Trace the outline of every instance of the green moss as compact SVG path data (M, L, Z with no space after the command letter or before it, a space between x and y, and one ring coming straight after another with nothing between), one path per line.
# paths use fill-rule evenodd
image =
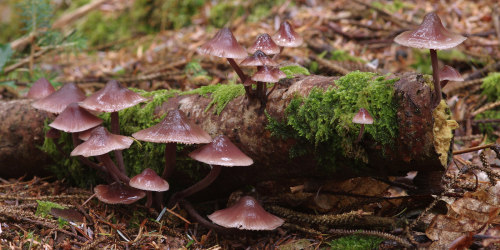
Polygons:
M353 159L356 166L367 164L367 158L365 150L361 145L352 142L358 137L360 126L352 123L352 118L360 108L366 108L374 118L374 124L365 126L364 138L369 137L379 144L391 146L394 138L398 131L396 116L396 109L393 96L394 95L393 84L398 79L386 79L388 76L379 76L374 73L356 71L338 79L335 83L336 87L332 87L325 91L318 89L313 89L307 97L296 96L290 103L286 109L286 120L282 122L269 119L268 128L274 136L296 139L297 143L290 153L291 158L308 153L314 153L321 165L330 170L335 170L337 160L345 158Z
M46 201L36 200L38 204L35 214L35 215L47 218L48 217L50 216L50 212L52 208L65 209L62 205L48 201Z
M297 65L288 65L290 66L285 66L280 68L280 70L284 72L286 74L287 78L292 78L298 75L310 75L309 71L305 68L301 66Z
M499 71L494 73L490 73L487 77L485 77L481 86L482 92L482 94L488 98L488 101L493 102L500 100L500 75Z
M347 236L336 239L328 243L330 249L353 250L378 249L380 244L385 240L378 237L373 236L369 236L351 235L352 236Z
M211 107L215 107L213 112L218 115L219 115L225 107L229 102L237 97L241 96L245 94L244 86L241 84L217 84L215 85L204 86L187 92L182 93L182 95L198 94L206 97L210 97L212 100L208 105L205 110L206 113Z
M365 62L363 59L350 55L349 52L342 50L336 50L331 52L330 60L337 61L346 61L361 62Z

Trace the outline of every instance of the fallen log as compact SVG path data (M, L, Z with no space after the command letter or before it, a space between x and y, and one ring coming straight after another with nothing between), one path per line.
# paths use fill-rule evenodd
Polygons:
M145 118L141 116L147 104L120 112L120 124L125 124L121 131L127 135L144 128L137 120L152 122L171 108L179 108L211 135L225 134L257 163L249 167L224 169L215 186L238 186L263 180L300 177L331 178L343 178L355 176L377 176L400 175L412 170L425 171L443 170L448 160L453 122L449 120L444 102L436 111L431 110L430 103L432 93L429 79L417 74L409 73L403 75L387 77L370 76L366 78L377 84L379 89L372 89L372 82L360 89L364 96L355 94L375 117L375 127L368 127L360 143L354 143L360 128L349 123L355 112L339 115L338 110L356 108L352 100L338 106L321 106L326 99L339 96L335 89L340 89L352 94L356 87L345 87L345 82L364 77L359 75L340 77L306 76L283 80L270 95L265 112L260 111L260 104L250 104L243 94L231 99L218 115L215 111L213 93L192 92L182 93L164 92L169 98L162 97L166 102L155 104L155 117ZM130 175L146 167L159 168L163 167L163 145L143 143L124 152ZM38 146L43 135L40 129L31 129L28 135L18 124L24 118L11 111L11 118L3 120L0 132L0 145L7 145L3 142L6 133L17 135L18 142L11 140L8 145L29 144ZM36 147L22 147L0 152L0 160L11 162L20 161L21 155L35 155L40 153ZM28 157L20 167L27 172L32 172L33 161L42 162ZM42 124L47 115L33 115L29 118L31 123ZM18 100L19 110L32 110L28 100ZM381 85L387 87L389 95L375 98ZM320 106L310 110L302 108L318 101ZM10 171L1 167L0 176L6 176ZM392 119L381 117L385 113L392 113ZM185 162L180 161L177 166L182 169ZM0 109L0 114L4 113L3 107L10 107L4 104ZM334 117L322 116L323 112Z

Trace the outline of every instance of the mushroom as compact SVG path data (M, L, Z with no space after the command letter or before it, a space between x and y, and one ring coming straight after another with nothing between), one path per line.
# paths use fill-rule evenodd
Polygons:
M255 52L259 50L261 51L268 55L271 55L280 53L280 47L274 42L269 34L260 34L256 39L256 40L252 46L248 49L248 52L252 54L257 53Z
M29 90L26 96L27 98L32 99L40 99L45 97L55 92L54 88L47 79L42 77L35 81Z
M245 58L240 64L242 66L277 66L277 63L269 57L262 51L261 50L257 50L254 54Z
M145 197L146 193L144 191L140 190L115 182L115 183L108 185L98 185L94 188L94 192L97 198L101 201L110 204L130 204L135 202Z
M228 228L236 228L244 230L273 230L280 226L284 223L284 220L265 211L255 198L248 196L243 196L232 206L228 208L216 211L208 216L209 219L216 224Z
M195 160L211 165L212 169L206 177L190 187L173 195L168 205L174 205L178 199L182 199L191 195L209 186L218 176L223 166L227 167L240 166L250 166L254 161L242 152L231 142L227 136L221 135L215 137L212 142L190 153L189 156Z
M139 174L131 178L129 182L129 186L133 187L138 189L147 191L147 198L146 207L151 207L152 201L152 191L161 192L167 191L169 188L169 184L164 179L157 175L155 171L149 168L146 168Z
M438 67L437 50L448 49L452 48L462 43L467 38L457 34L453 33L447 30L443 25L439 17L434 11L426 15L420 25L416 29L404 32L395 37L394 41L399 44L404 46L422 49L430 49L431 60L433 72L434 91L435 93L431 103L433 108L437 107L440 102L442 97L438 71Z
M441 88L445 87L448 82L451 81L464 81L463 77L461 75L457 70L450 66L446 65L444 65L439 71L439 76Z
M107 153L114 150L120 150L128 148L133 143L133 139L129 137L109 133L104 127L100 126L93 129L90 136L88 140L79 145L71 152L71 156L81 155L85 157L96 156L98 160L102 162L106 168L109 174L117 181L121 181L128 184L131 179L122 172L118 170L116 166Z
M285 21L280 24L280 28L278 30L272 37L272 38L277 45L281 46L280 51L281 54L283 47L296 47L300 46L303 42L303 38L296 32L295 31L292 26L288 21ZM274 60L277 55L277 54L273 57Z
M241 59L246 58L248 54L244 48L239 44L232 33L229 28L225 27L220 30L215 34L213 38L208 41L198 48L198 53L203 54L210 55L223 58L226 58L241 80L242 83L244 83L247 77L243 72L234 59ZM251 88L246 86L245 85L245 90L248 96L250 95Z
M85 94L73 83L67 83L62 87L58 90L47 96L34 102L32 105L34 108L49 112L58 114L62 112L70 103L82 101L85 97Z
M211 142L211 136L200 127L189 120L182 111L175 109L174 110L170 110L161 122L149 128L143 129L131 135L138 140L157 143L166 143L165 154L165 167L161 177L167 179L171 175L175 168L176 150L176 143L187 144L202 144Z
M364 132L364 125L367 124L373 124L373 119L367 110L363 108L360 108L358 112L353 118L353 123L361 125L359 133L357 138L355 142L357 142L356 143L360 141Z
M103 112L111 112L111 132L115 134L120 134L119 123L119 118L118 111L137 105L139 103L146 101L147 99L136 93L124 87L115 80L110 80L104 88L94 93L81 102L80 106L88 110ZM125 173L125 167L122 154L120 150L115 151L115 156L118 166L123 173Z
M258 96L259 96L264 107L267 101L267 98L271 92L275 89L276 85L274 85L272 89L266 94L267 90L267 84L265 83L274 83L278 82L281 78L286 78L286 74L277 68L265 66L259 66L257 72L253 75L251 79L254 81L259 82L257 83L262 82L264 83L260 89L258 84L257 86L257 90Z

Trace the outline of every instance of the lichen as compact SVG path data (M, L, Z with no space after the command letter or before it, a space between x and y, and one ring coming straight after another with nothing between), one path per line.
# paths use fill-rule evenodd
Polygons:
M342 158L348 158L354 160L355 166L364 165L368 162L365 149L359 144L354 142L358 135L360 129L359 125L352 123L352 119L361 107L367 109L374 118L374 124L365 126L364 138L369 138L381 145L391 146L398 132L393 83L398 79L387 79L387 76L379 76L374 73L356 71L338 79L335 83L336 87L330 87L325 91L318 89L313 89L307 97L297 96L291 101L286 109L286 119L282 123L270 118L267 129L271 131L272 135L284 138L294 138L297 142L295 147L291 149L290 156L294 157L313 152L320 164L330 170L336 170L336 161Z
M433 126L434 144L435 150L439 156L440 161L443 166L447 166L448 160L448 154L453 136L452 130L458 128L458 123L454 120L450 120L451 116L447 105L445 100L441 100L440 104L433 110L433 114L434 122Z

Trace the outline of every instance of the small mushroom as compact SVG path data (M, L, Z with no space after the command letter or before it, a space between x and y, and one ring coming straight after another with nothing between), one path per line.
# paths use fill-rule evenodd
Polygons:
M461 75L457 70L450 66L446 65L444 65L439 71L439 76L441 88L445 87L449 81L464 81L463 77Z
M277 45L281 46L280 51L281 54L283 47L296 47L300 46L303 42L303 38L296 32L295 31L292 26L288 21L285 21L281 23L280 27L276 33L272 36L272 38ZM277 55L277 54L273 57L274 60Z
M443 25L439 17L434 11L426 15L420 25L416 29L404 32L395 37L394 41L399 44L405 46L422 49L429 49L430 51L433 74L434 89L435 93L432 102L432 106L433 108L437 107L440 102L442 97L440 81L439 82L437 51L435 50L449 49L461 44L466 38L458 34L455 34L447 30Z
M367 124L373 124L373 119L367 110L363 108L360 108L358 113L353 117L353 123L362 125L361 126L360 129L359 134L355 142L357 142L356 143L360 141L364 132L364 125Z
M280 226L284 223L284 220L265 211L255 198L248 196L243 196L234 205L228 208L217 211L207 216L209 219L216 224L228 228L237 228L243 230L273 230Z
M173 205L179 200L189 196L209 186L218 176L223 166L225 167L242 166L248 166L253 164L253 160L238 149L230 140L227 136L221 135L215 137L212 142L190 153L189 156L195 160L211 165L212 169L206 177L190 187L173 195L169 203L169 207Z
M146 195L145 191L140 190L118 183L114 183L109 185L98 185L94 188L94 192L97 198L101 201L110 204L131 204L145 197Z
M157 175L155 171L149 168L146 168L139 174L131 178L129 182L130 186L138 189L147 191L147 198L146 207L151 207L152 203L152 191L159 192L163 192L168 190L169 186L168 182L164 180L164 179Z
M269 34L260 34L256 39L256 40L252 46L248 49L248 52L252 54L257 53L255 52L259 50L261 51L268 55L271 55L280 53L280 47L274 42Z

